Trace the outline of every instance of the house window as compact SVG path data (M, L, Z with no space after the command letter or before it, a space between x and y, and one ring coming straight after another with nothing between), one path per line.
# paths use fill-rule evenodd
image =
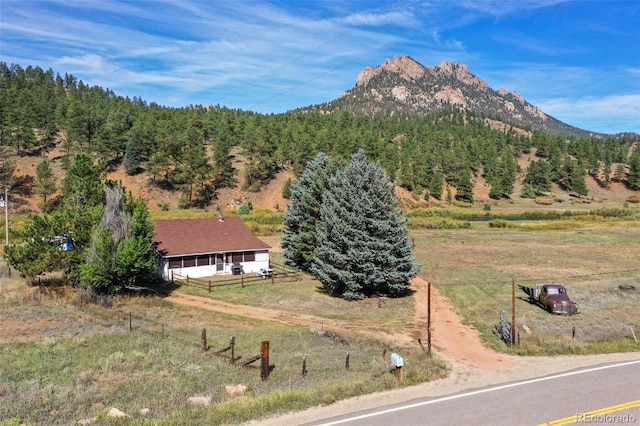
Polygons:
M196 256L187 256L183 257L183 267L195 267L196 265Z
M243 260L243 253L241 252L237 253L232 253L232 262L234 263L238 262L242 262Z
M170 269L174 269L181 268L182 266L182 258L178 257L176 258L170 258L169 261L169 267Z
M246 262L255 261L255 251L249 251L244 253L244 261Z
M210 265L210 259L209 255L200 255L198 256L197 257L197 266L205 266Z

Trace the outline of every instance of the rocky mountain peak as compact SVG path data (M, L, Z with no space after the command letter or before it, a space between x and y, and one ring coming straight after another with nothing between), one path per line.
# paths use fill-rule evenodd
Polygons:
M373 77L383 72L392 72L398 74L403 80L415 80L424 76L425 72L425 68L419 63L407 55L404 55L399 57L397 56L392 60L387 59L382 65L375 67L366 67L359 75L357 79L356 86L357 87L365 86Z
M461 109L503 121L509 124L550 133L558 133L570 135L583 135L589 133L559 121L547 115L539 108L529 103L517 91L509 92L505 89L493 90L487 82L474 75L464 63L442 61L436 66L424 66L409 56L404 55L385 60L381 65L366 67L358 76L355 86L341 95L338 100L324 104L319 108L326 112L345 110L367 114L388 113L400 113L407 116L419 116L445 109Z
M466 85L474 85L483 90L489 89L488 83L487 83L471 73L467 65L454 62L448 62L443 60L436 68L430 68L434 72L443 76L451 77Z

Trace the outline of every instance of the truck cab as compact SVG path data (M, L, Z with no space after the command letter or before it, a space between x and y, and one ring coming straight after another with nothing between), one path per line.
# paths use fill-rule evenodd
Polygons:
M537 302L541 305L550 313L570 315L578 313L578 307L577 303L570 299L565 287L561 284L542 284L540 285L536 285L536 290L540 289Z

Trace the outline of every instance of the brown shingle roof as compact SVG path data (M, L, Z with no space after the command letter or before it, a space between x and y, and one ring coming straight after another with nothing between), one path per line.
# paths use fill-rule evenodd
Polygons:
M154 241L157 245L158 250L163 257L198 254L271 249L271 247L254 236L249 229L239 217L230 217L220 221L216 218L200 219L160 220L155 222L155 228Z

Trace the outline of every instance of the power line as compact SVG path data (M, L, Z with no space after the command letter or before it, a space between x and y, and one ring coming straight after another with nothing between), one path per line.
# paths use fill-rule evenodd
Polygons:
M278 71L314 52L338 39L351 32L356 29L353 28L338 35L324 43L310 50L303 53L297 57L273 69L273 70L254 79L232 91L227 93L218 99L217 103L229 96L234 94L247 87L250 86L266 77L274 74Z
M280 97L295 90L348 65L360 59L369 55L373 52L380 50L397 42L393 40L389 42L367 51L358 57L343 63L310 79L303 82L283 91L267 99L249 106L246 110L251 110L256 107L264 104ZM233 91L224 95L222 99L243 89L282 69L291 64L329 44L338 39L356 30L356 28L352 28L344 32L293 59L269 72L253 80ZM454 9L451 12L443 16L435 18L430 22L425 22L424 26L428 26L437 20L445 20L456 13ZM368 22L372 20L373 16L370 16L362 22ZM390 6L387 10L391 10ZM400 3L407 3L405 1Z
M236 93L245 88L271 75L310 54L317 51L323 47L328 45L335 41L356 30L356 26L339 34L334 37L310 50L304 52L300 55L264 74L254 79L232 91L227 93L220 98L216 103L220 103L221 100L231 95ZM248 108L249 109L269 101L289 92L333 71L337 68L332 69L332 70L287 90L278 95L256 104ZM372 16L370 16L362 22L366 23L372 20ZM372 50L374 51L380 48Z

